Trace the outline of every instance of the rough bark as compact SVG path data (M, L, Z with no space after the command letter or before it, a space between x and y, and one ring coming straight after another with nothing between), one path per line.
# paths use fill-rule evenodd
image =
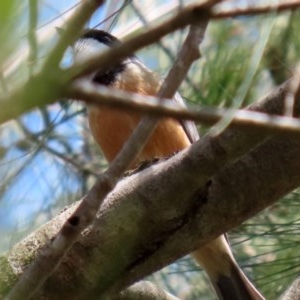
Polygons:
M207 137L166 161L154 165L121 181L104 202L92 227L85 231L56 271L45 284L37 299L85 299L105 297L117 293L139 279L155 271L204 244L224 232L234 227L273 203L300 184L300 141L281 137L265 137L258 132L249 132L227 129L218 137ZM46 242L52 238L77 205L74 204L13 248L7 256L1 259L0 296L4 295ZM288 82L251 108L280 114ZM238 160L234 159L248 146L250 151ZM222 167L224 161L232 163ZM299 109L299 99L297 99L297 112Z

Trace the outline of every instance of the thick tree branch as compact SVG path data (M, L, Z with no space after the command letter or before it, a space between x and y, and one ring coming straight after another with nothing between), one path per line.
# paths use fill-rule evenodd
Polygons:
M277 200L300 183L299 167L300 163L300 147L299 142L286 139L274 138L267 140L233 165L221 170L226 163L235 161L238 156L263 140L259 133L249 135L235 130L227 130L217 137L207 137L167 161L127 178L118 184L117 189L109 195L101 209L97 219L93 226L84 232L81 239L74 246L55 274L49 279L39 295L49 299L56 297L58 293L65 299L70 299L115 293L137 280L197 248L223 232L237 225L260 210ZM54 220L40 229L34 236L29 237L14 248L3 268L8 270L2 279L6 282L19 275L46 241L57 233L59 227L75 208L73 207L63 213ZM285 94L284 88L278 88L263 101L257 104L253 108L272 113L282 113ZM23 257L25 248L29 256ZM299 113L299 98L296 106ZM217 171L221 171L218 175L213 176Z

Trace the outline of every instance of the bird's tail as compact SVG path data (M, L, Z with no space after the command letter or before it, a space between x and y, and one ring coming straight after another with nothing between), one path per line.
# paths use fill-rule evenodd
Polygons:
M265 299L244 274L237 264L232 254L229 246L224 236L221 236L193 253L194 257L205 270L209 277L219 298L223 300L261 300Z

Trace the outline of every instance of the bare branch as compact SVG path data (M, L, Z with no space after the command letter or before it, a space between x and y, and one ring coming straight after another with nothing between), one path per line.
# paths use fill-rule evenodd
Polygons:
M298 118L281 116L272 114L263 113L256 111L246 109L242 110L237 109L207 108L203 108L193 107L187 108L180 106L173 102L171 102L167 99L159 99L154 97L139 95L103 87L98 86L89 82L83 81L73 83L66 92L67 97L75 99L84 99L85 102L95 105L100 105L109 106L121 109L140 112L161 117L167 116L179 119L187 119L195 121L205 125L214 125L223 118L226 113L233 116L229 126L231 128L237 128L245 130L259 131L267 134L271 134L291 136L300 136L300 122ZM294 95L285 83L282 87L287 95L289 92L292 98Z
M278 3L277 5L259 6L255 7L248 7L244 9L237 9L226 11L218 12L212 15L213 20L214 19L220 19L233 17L240 16L245 16L249 15L251 16L255 15L286 11L298 9L300 6L300 1L298 0L294 0L290 1L282 1L282 3Z
M28 39L30 47L29 60L29 64L34 64L36 61L38 52L37 45L36 32L37 28L38 10L38 1L36 0L29 0L29 22ZM32 68L30 68L31 73L32 72Z

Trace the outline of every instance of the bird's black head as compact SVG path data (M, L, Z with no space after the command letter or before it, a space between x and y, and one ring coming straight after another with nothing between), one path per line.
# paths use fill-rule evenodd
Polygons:
M114 45L119 45L122 43L117 38L109 33L102 30L92 29L87 29L89 30L85 30L81 36L80 39L93 39L101 43L110 47Z
M109 33L102 30L93 29L89 29L84 31L80 38L77 41L74 46L74 60L79 61L84 59L88 59L90 56L107 50L115 45L121 45L121 42L115 37ZM104 70L100 70L93 74L92 78L93 82L109 86L114 82L119 74L125 70L126 65L125 61L115 64L112 62L111 68Z

